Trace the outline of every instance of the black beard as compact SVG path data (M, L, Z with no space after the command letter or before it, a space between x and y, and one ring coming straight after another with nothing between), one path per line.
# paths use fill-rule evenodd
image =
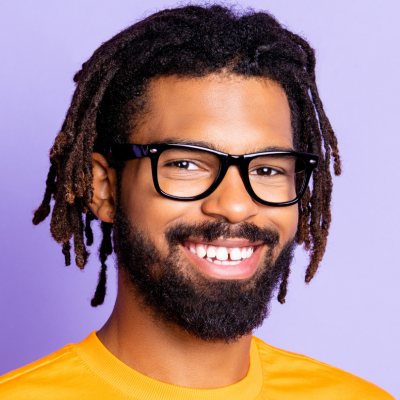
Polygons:
M283 276L289 270L295 247L294 240L289 241L283 248L275 262L273 262L273 251L279 242L279 234L274 230L258 227L254 224L242 223L235 229L228 223L221 221L210 222L197 225L179 224L167 230L165 234L169 247L169 253L166 257L162 256L152 240L130 223L119 200L116 211L114 229L114 240L115 250L118 260L118 268L127 275L141 297L145 306L151 310L155 318L178 327L186 332L206 341L224 341L228 343L237 340L244 335L250 334L255 328L259 327L268 315L270 301ZM194 267L179 250L180 243L192 236L207 243L217 238L240 238L255 242L260 241L269 246L262 265L251 278L238 280L220 280L213 278L208 278Z

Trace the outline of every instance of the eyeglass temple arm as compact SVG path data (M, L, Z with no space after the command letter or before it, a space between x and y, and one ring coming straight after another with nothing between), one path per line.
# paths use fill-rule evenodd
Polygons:
M120 145L116 144L115 145L101 146L94 146L93 151L101 154L105 156L108 162L112 163L121 162L129 160L136 159L148 156L149 152L149 146L147 145L124 144Z

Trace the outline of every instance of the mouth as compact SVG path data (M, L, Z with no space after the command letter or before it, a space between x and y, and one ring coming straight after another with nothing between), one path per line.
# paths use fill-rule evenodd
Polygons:
M210 276L220 279L242 279L250 277L254 273L257 268L260 257L261 251L264 246L258 243L250 243L247 241L237 241L233 240L227 241L217 241L210 243L203 243L188 240L190 241L184 241L181 245L187 255L196 265L202 272Z

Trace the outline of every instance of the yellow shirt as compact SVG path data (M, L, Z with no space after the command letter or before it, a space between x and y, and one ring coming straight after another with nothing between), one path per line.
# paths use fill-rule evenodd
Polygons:
M254 337L252 341L250 353L250 366L247 376L236 384L216 389L192 389L159 382L140 373L127 366L108 351L93 331L82 343L68 345L56 352L38 361L0 377L0 396L1 400L27 399L76 400L90 399L101 400L105 399L168 400L186 399L191 400L230 400L234 399L247 400L318 400L342 400L355 399L369 400L373 399L388 400L394 398L373 384L341 370L301 355L288 352L270 346Z

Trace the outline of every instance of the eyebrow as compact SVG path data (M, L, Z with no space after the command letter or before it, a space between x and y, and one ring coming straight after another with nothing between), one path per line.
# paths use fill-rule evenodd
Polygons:
M209 142L205 141L199 141L179 138L170 138L160 141L156 141L148 145L157 144L177 144L197 146L206 148L217 151L224 152L213 144ZM244 154L249 154L266 152L273 151L296 151L292 147L272 146L269 146L261 148L253 148L253 150Z

